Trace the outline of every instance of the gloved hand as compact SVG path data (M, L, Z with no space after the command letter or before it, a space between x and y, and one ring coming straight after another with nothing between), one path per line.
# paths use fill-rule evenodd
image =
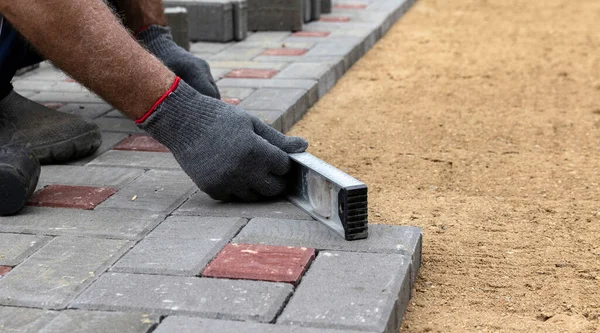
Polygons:
M220 94L216 84L211 74L209 66L207 62L193 55L177 45L174 41L169 28L156 25L152 25L137 34L137 38L153 54L165 64L170 69L196 90L202 94L213 98L220 99Z
M288 153L304 152L308 144L303 138L285 136L256 117L250 115L238 107L230 105L219 100L202 95L178 77L172 87L155 109L136 121L139 127L146 131L157 140L169 148L183 169L199 187L203 191L214 199L226 201L234 200L255 201L263 197L276 196L284 191L286 183L283 177L290 169L290 160Z

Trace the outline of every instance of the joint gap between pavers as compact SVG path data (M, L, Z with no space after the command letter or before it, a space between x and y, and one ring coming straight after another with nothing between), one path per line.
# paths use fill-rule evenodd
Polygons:
M245 220L245 223L243 227L239 228L229 240L223 247L223 248L214 255L200 271L196 276L199 277L204 277L203 275L202 274L205 268L209 266L216 258L227 245L232 244L231 242L247 225L251 219L246 217L238 217L241 219ZM210 277L206 277L204 278L212 278Z
M11 267L11 270L27 260L39 251L46 246L56 237L58 236L54 235L50 235L30 234L25 233L5 232L0 233L3 234L23 235L27 235L47 237L50 238L44 242L38 249L34 251L24 258L17 264L13 266L8 265L6 266Z
M193 188L189 191L182 197L185 199L179 200L182 202L177 202L173 205L171 205L175 207L167 213L167 217L173 216L172 214L177 210L190 199L194 195L200 191L199 188L195 187L197 188Z

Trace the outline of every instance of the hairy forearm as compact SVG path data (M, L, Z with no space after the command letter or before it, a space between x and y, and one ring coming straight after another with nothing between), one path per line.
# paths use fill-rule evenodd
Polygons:
M32 0L26 1L0 0L0 11L34 47L57 66L86 86L117 108L133 118L140 118L170 86L175 78L174 74L157 59L142 48L118 21L102 0Z

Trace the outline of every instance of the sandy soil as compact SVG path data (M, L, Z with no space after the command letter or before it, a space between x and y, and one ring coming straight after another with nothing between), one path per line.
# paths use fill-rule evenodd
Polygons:
M307 137L311 143L311 152L366 182L370 189L370 222L420 226L424 229L423 264L403 327L405 332L477 332L496 331L519 332L591 332L600 330L600 0L419 0L407 15L322 99L290 133Z

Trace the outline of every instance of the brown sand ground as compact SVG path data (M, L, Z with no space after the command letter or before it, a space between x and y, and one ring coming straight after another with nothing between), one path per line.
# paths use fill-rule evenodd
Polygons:
M600 0L420 0L365 57L358 62L325 98L290 132L310 139L311 152L366 182L370 189L370 222L421 226L424 232L423 265L402 330L408 332L594 332L600 329Z

